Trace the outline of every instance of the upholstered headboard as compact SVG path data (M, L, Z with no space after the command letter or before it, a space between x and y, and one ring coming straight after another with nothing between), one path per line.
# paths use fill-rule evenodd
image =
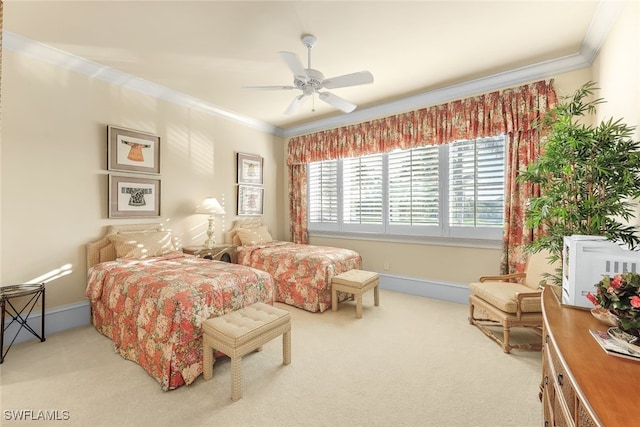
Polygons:
M162 224L154 223L149 224L139 224L117 225L108 226L105 235L97 241L93 242L87 244L87 269L98 263L116 260L116 248L109 238L109 236L117 234L134 233L150 233L164 230Z
M241 244L238 235L238 229L247 229L258 228L264 225L263 221L261 217L253 217L251 218L235 220L232 229L224 233L225 243L238 245L239 247Z

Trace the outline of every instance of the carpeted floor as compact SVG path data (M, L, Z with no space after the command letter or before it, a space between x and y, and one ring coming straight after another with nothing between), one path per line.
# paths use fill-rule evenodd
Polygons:
M373 291L364 296L364 317L356 320L354 302L341 302L339 312L310 313L282 304L276 304L292 313L292 365L282 366L282 342L280 337L265 345L263 352L253 353L242 359L244 395L237 403L230 400L230 365L228 357L215 363L213 380L205 381L200 377L193 384L167 392L161 391L159 384L137 365L114 353L111 342L89 325L49 336L45 342L30 341L12 347L0 369L1 425L114 426L443 426L540 426L542 421L538 390L541 374L541 353L513 351L511 355L504 354L498 345L468 323L468 306L381 290L379 307L373 307ZM15 421L16 416L38 417L47 415L59 418L53 421ZM529 331L514 333L515 340L532 337Z

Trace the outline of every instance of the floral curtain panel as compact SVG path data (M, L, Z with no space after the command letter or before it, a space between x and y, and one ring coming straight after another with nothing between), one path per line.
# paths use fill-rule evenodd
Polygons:
M524 225L524 216L527 200L539 190L517 182L516 177L520 169L524 167L540 153L540 131L534 127L534 121L555 105L557 100L552 80L537 82L501 91L494 92L362 123L295 137L289 140L287 162L290 175L289 189L290 193L291 235L294 242L308 243L307 220L307 199L306 164L311 162L389 152L396 149L406 149L433 144L442 144L461 139L472 139L507 134L509 142L505 208L505 227L503 235L503 252L502 267L503 273L524 271L526 257L521 247L533 239L537 231L527 230Z

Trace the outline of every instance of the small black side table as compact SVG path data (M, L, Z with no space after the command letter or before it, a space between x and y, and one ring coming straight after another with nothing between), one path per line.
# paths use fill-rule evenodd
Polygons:
M42 342L45 342L45 286L43 282L42 284L23 284L0 287L1 320L0 335L0 364L2 364L6 355L23 328L27 330ZM42 309L41 322L41 331L39 335L32 327L28 325L27 321L38 300L40 300ZM20 326L5 351L4 347L4 337L5 331L16 321ZM12 303L11 299L27 296L32 295L18 310ZM8 313L12 320L5 326L5 317Z

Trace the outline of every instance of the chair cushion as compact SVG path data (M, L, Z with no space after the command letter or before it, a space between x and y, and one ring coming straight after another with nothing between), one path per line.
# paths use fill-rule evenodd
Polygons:
M471 283L469 286L471 293L486 301L497 308L508 313L517 313L515 294L517 293L530 292L534 291L529 287L518 283L495 281L488 281L486 282L479 282ZM528 313L541 312L541 297L534 298L525 298L522 302L521 312Z

